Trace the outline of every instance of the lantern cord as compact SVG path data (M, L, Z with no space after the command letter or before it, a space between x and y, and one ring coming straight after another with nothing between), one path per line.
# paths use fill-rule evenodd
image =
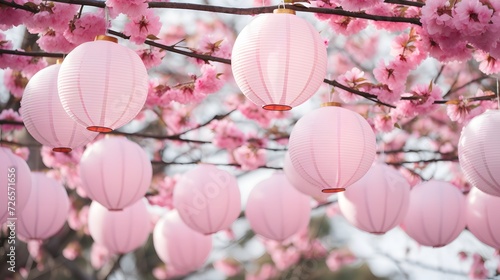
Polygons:
M496 82L496 94L497 96L498 108L496 109L500 109L500 101L499 86L499 81L497 77Z
M285 9L286 8L284 0L281 0L279 4L278 3L278 8L279 10L282 5L283 9Z
M104 9L105 16L106 28L106 34L108 33L108 29L110 28L109 10L107 6L105 6Z

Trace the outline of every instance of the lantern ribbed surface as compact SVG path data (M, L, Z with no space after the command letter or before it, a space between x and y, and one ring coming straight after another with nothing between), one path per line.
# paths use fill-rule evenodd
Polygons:
M343 215L349 223L362 230L371 233L378 234L382 234L399 225L405 217L408 208L410 192L410 186L406 179L395 169L383 163L376 163L370 169L362 178L347 188L345 192L339 193L338 198L339 207Z
M64 225L68 216L70 206L70 202L66 191L62 184L53 179L48 177L43 173L34 172L31 174L32 184L32 188L30 196L26 206L23 210L18 221L18 233L24 240L44 240L56 234Z
M458 145L458 152L460 165L467 180L475 187L486 193L496 196L500 196L500 143L498 139L500 136L500 111L496 110L489 110L484 113L474 118L463 128Z
M194 230L204 234L211 234L230 227L239 215L241 211L241 202L240 193L236 178L228 172L220 169L212 165L205 164L201 164L193 169L186 172L176 185L173 196L174 207L178 210L180 216L187 225Z
M466 219L468 230L478 239L482 242L496 249L500 249L500 224L498 221L498 216L500 212L500 197L490 195L481 191L476 188L472 188L467 197Z
M30 168L24 160L15 154L9 149L4 147L0 147L0 176L4 181L0 188L0 213L0 225L7 221L8 218L15 218L20 217L22 211L25 207L28 201L32 189L31 174ZM15 206L15 212L11 216L8 212L9 206ZM16 197L11 197L14 191ZM11 203L8 202L14 202L15 205ZM13 200L8 197L14 198Z
M68 54L61 66L58 81L58 89L62 106L69 116L89 130L101 132L108 132L124 125L131 121L141 110L146 101L148 85L148 75L145 67L139 56L133 51L116 43L105 40L96 41L83 43Z
M299 191L304 194L312 197L318 200L325 200L333 194L329 193L322 193L323 186L319 185L314 185L305 180L297 173L292 164L288 152L285 155L283 171L284 171L287 179L293 187L294 187Z
M255 233L272 240L283 241L308 226L310 215L310 198L296 190L288 181L284 173L278 172L257 184L250 192L247 203L245 213L251 227Z
M313 185L322 187L324 192L337 192L342 191L365 175L373 163L376 153L376 144L375 135L372 129L365 119L357 113L337 106L325 106L305 114L295 125L291 133L289 141L289 153L292 164L297 173L305 180Z
M313 26L308 22L294 14L284 13L273 13L258 16L241 31L236 40L232 52L232 70L236 83L247 98L256 104L268 110L288 110L308 100L318 89L326 75L327 61L327 52L323 41Z
M173 266L175 270L184 273L194 271L202 267L210 254L212 247L212 237L209 235L205 235L195 231L188 227L182 220L176 210L173 210L164 215L156 224L153 234L153 242L155 250L160 259L168 265Z
M123 137L108 137L94 143L85 150L80 161L80 175L82 182L82 187L90 198L97 201L110 210L120 210L132 204L144 196L150 185L152 177L152 166L147 154L139 145Z
M90 131L70 118L63 108L58 95L57 82L60 64L54 64L43 69L38 72L31 78L26 87L21 102L21 113L26 128L33 138L42 144L52 148L57 152L70 152L71 150L85 145L94 139L98 133Z
M150 218L145 201L142 199L127 207L120 211L110 211L96 201L92 202L89 209L88 220L88 226L89 232L95 242L107 248L111 253L118 254L126 254L138 248L144 244L148 238L150 231Z
M442 247L450 243L457 238L464 228L466 224L465 215L465 197L459 189L450 183L442 181L431 180L413 187L410 193L410 201L407 214L403 221L403 227L406 233L413 239L423 246Z

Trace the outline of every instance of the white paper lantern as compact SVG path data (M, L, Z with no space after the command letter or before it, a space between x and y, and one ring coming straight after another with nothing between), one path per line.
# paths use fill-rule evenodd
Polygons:
M258 16L242 30L235 42L232 52L232 70L235 81L246 97L256 104L268 110L288 110L303 103L315 93L325 78L327 65L327 52L323 41L316 30L310 23L295 15L294 10L284 9L276 9L273 14L263 14Z
M500 196L500 143L498 139L500 135L500 111L496 110L489 110L484 113L474 118L463 128L458 146L459 161L464 174L468 181L475 187L486 193L496 196Z
M83 43L69 53L63 62L59 73L58 86L60 99L64 109L73 119L91 131L108 132L120 127L133 120L143 107L147 98L148 84L148 75L145 67L139 56L133 51L116 43L116 38L105 36L99 36L97 41Z
M372 129L365 119L359 114L350 110L335 106L325 106L306 114L296 123L290 136L289 145L289 154L293 167L300 176L314 186L321 186L323 192L337 192L341 191L361 178L370 169L376 154L376 144L375 135Z
M42 144L52 148L56 152L70 152L71 150L85 145L94 139L98 133L90 131L70 118L63 108L58 95L57 84L58 75L61 65L55 64L42 69L31 78L26 87L21 102L21 112L25 126L28 131L36 140Z

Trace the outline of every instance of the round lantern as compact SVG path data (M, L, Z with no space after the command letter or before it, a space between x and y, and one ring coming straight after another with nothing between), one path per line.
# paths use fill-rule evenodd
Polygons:
M476 188L472 188L468 195L467 199L466 216L467 228L474 236L482 242L496 249L500 249L500 225L498 222L498 213L500 213L500 197L490 195L481 191Z
M31 174L32 185L32 189L26 206L23 210L18 221L18 234L23 238L27 240L41 240L46 239L56 234L64 225L68 216L70 206L70 202L66 191L62 184L42 173L35 172Z
M345 192L339 193L338 201L341 212L348 222L358 228L369 233L382 234L399 225L404 218L408 208L410 193L410 186L406 179L395 169L385 164L379 163L375 163L370 169L362 178L347 188Z
M3 180L0 196L0 222L1 225L10 218L14 219L17 218L25 207L29 198L32 187L31 176L31 171L27 164L23 159L12 153L10 149L4 147L0 147L0 176ZM14 211L9 211L9 207L11 207Z
M153 241L155 249L160 259L167 264L172 266L177 270L186 273L196 270L202 267L209 255L212 247L212 239L210 235L204 235L189 228L182 220L176 210L173 210L164 215L156 224L153 234Z
M96 201L92 202L89 209L88 224L89 231L94 241L108 249L111 253L124 254L132 251L143 245L148 238L150 231L150 222L149 213L147 209L145 201L142 199L127 207L120 211L110 211Z
M324 42L311 24L296 15L293 10L285 9L276 9L273 14L267 14L259 15L241 31L236 40L232 52L232 70L236 83L248 99L265 109L283 111L303 103L315 93L325 78L327 65L327 54Z
M127 124L139 113L146 101L148 85L148 75L145 67L139 56L132 50L117 44L117 39L112 37L102 35L98 37L96 41L83 43L70 52L61 65L58 78L58 90L61 102L64 109L70 117L91 131L108 132Z
M327 193L322 192L323 186L314 185L307 181L302 178L294 168L292 164L288 153L286 153L285 156L283 169L287 178L291 185L299 191L304 194L312 197L318 200L325 200L333 194Z
M333 104L327 103L322 107L306 114L296 123L291 133L289 141L289 153L292 164L299 176L314 186L321 186L323 192L332 193L342 191L365 175L373 163L376 153L376 140L372 129L365 119L357 113L337 106L324 106Z
M229 227L236 219L239 215L241 210L241 201L239 188L235 177L229 173L219 169L212 165L202 164L185 173L183 177L178 181L173 194L174 207L178 210L180 216L185 223L194 230L204 234L210 234Z
M496 196L500 196L500 172L497 171L500 169L500 144L497 140L496 136L499 132L498 128L500 125L500 111L496 110L487 110L486 112L472 119L462 130L458 148L459 161L465 176L470 183L475 187L486 193Z
M310 198L296 190L288 181L284 173L279 172L274 174L269 178L262 181L253 188L249 195L246 207L245 214L249 222L252 229L258 234L272 240L282 241L302 230L308 225L310 216Z
M432 180L420 184L413 187L410 193L410 201L407 214L403 221L403 227L408 235L420 244L425 246L440 247L444 246L455 240L465 227L466 222L465 217L465 197L455 186L450 183L436 180Z
M91 199L95 200L110 210L120 210L132 204L144 196L150 185L152 177L152 167L147 154L139 145L134 142L128 140L124 137L108 137L96 142L86 149L80 161L80 176L82 180L82 187Z
M56 64L47 67L39 71L31 78L26 87L21 102L23 121L27 130L36 140L42 144L53 148L54 152L69 152L73 149L84 145L88 143L96 137L97 133L88 130L70 118L63 108L59 99L57 88L57 80L59 71L61 64Z

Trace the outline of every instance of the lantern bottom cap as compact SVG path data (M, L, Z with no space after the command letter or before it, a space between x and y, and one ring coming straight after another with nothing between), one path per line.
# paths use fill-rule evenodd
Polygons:
M292 107L288 105L276 104L267 104L261 107L263 108L263 109L271 111L288 111L292 109Z
M99 126L89 126L88 125L87 130L95 132L101 132L105 133L113 131L113 129L107 127Z
M54 152L57 152L68 153L72 151L72 148L66 147L55 147L51 150Z
M432 246L432 248L441 248L445 246L446 246L446 244L444 245L440 245Z
M326 188L321 190L323 191L321 192L326 193L337 193L345 191L345 188Z
M371 234L378 235L382 235L386 233L387 232L375 231L374 232L370 232Z
M121 208L112 208L107 210L110 210L108 211L115 212L119 212L124 210Z

